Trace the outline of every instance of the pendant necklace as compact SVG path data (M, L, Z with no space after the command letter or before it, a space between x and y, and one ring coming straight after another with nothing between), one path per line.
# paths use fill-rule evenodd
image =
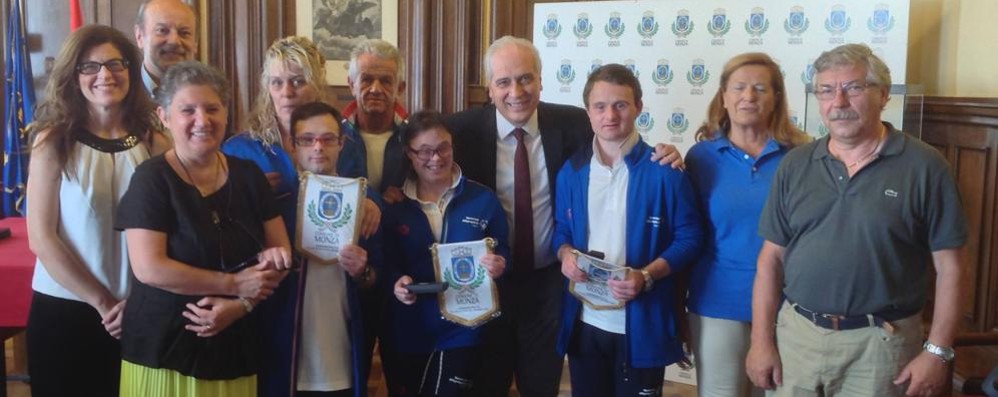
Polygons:
M177 160L188 179L201 196L203 198L207 197L198 185L184 162L175 149L174 154ZM221 223L220 217L218 213L217 209L211 209L210 213L212 222L217 226ZM221 167L221 160L219 155L216 151L216 157L215 172L214 174L215 178L212 182L217 182L217 178Z

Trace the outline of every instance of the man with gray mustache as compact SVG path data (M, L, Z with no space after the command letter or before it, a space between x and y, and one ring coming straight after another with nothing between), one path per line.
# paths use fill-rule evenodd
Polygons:
M828 136L790 151L779 166L758 229L765 241L759 255L753 293L751 346L746 361L747 373L755 385L772 390L770 396L808 395L929 396L942 393L954 352L952 347L957 320L962 253L968 233L958 191L946 160L934 148L880 120L891 87L890 70L865 44L847 44L825 52L815 61L814 91ZM927 341L923 344L922 313L926 301L930 262L935 269L933 319Z
M143 63L142 74L143 82L150 95L154 96L160 80L165 74L168 67L180 62L194 59L197 52L197 21L195 12L192 7L178 0L148 0L141 5L138 12L134 29L135 38L138 46L143 52Z

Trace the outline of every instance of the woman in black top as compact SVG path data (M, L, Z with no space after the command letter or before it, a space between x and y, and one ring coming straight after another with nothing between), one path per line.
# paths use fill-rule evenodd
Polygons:
M129 305L125 308L122 341L122 396L201 396L256 396L255 374L259 365L255 317L251 313L254 305L271 294L291 264L288 238L265 176L250 162L224 156L219 150L226 126L227 82L217 70L196 62L186 62L171 66L160 87L158 115L173 137L175 148L140 165L119 209L116 227L125 230L135 281Z

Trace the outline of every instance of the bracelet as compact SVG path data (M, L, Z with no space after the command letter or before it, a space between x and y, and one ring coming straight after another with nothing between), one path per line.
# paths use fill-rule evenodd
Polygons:
M253 311L254 307L253 303L251 302L247 299L243 297L239 297L238 300L242 305L246 312L246 313L250 313Z

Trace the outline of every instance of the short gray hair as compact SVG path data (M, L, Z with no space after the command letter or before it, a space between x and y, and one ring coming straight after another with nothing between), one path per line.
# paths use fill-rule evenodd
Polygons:
M185 61L174 65L169 68L161 83L156 99L159 105L165 109L169 108L176 93L182 88L193 85L197 85L210 87L219 97L223 105L227 106L230 96L228 81L222 73L215 68L196 61Z
M504 47L509 46L517 46L528 50L532 55L536 68L535 72L539 75L541 71L541 59L538 51L531 41L524 39L508 35L500 38L493 42L487 49L483 58L483 70L486 81L490 83L492 79L493 73L491 62L495 52Z
M824 52L815 60L813 65L816 74L837 66L843 66L862 65L867 68L867 82L876 84L882 87L890 88L891 82L890 70L882 60L872 52L872 51L866 44L844 44ZM812 81L812 88L817 91L816 82Z
M356 81L360 73L358 65L358 61L359 57L365 54L369 54L379 58L393 61L396 65L397 70L396 74L396 78L399 82L404 81L405 69L405 63L398 49L393 45L386 41L378 39L368 39L360 42L352 49L348 66L348 75L352 81Z

